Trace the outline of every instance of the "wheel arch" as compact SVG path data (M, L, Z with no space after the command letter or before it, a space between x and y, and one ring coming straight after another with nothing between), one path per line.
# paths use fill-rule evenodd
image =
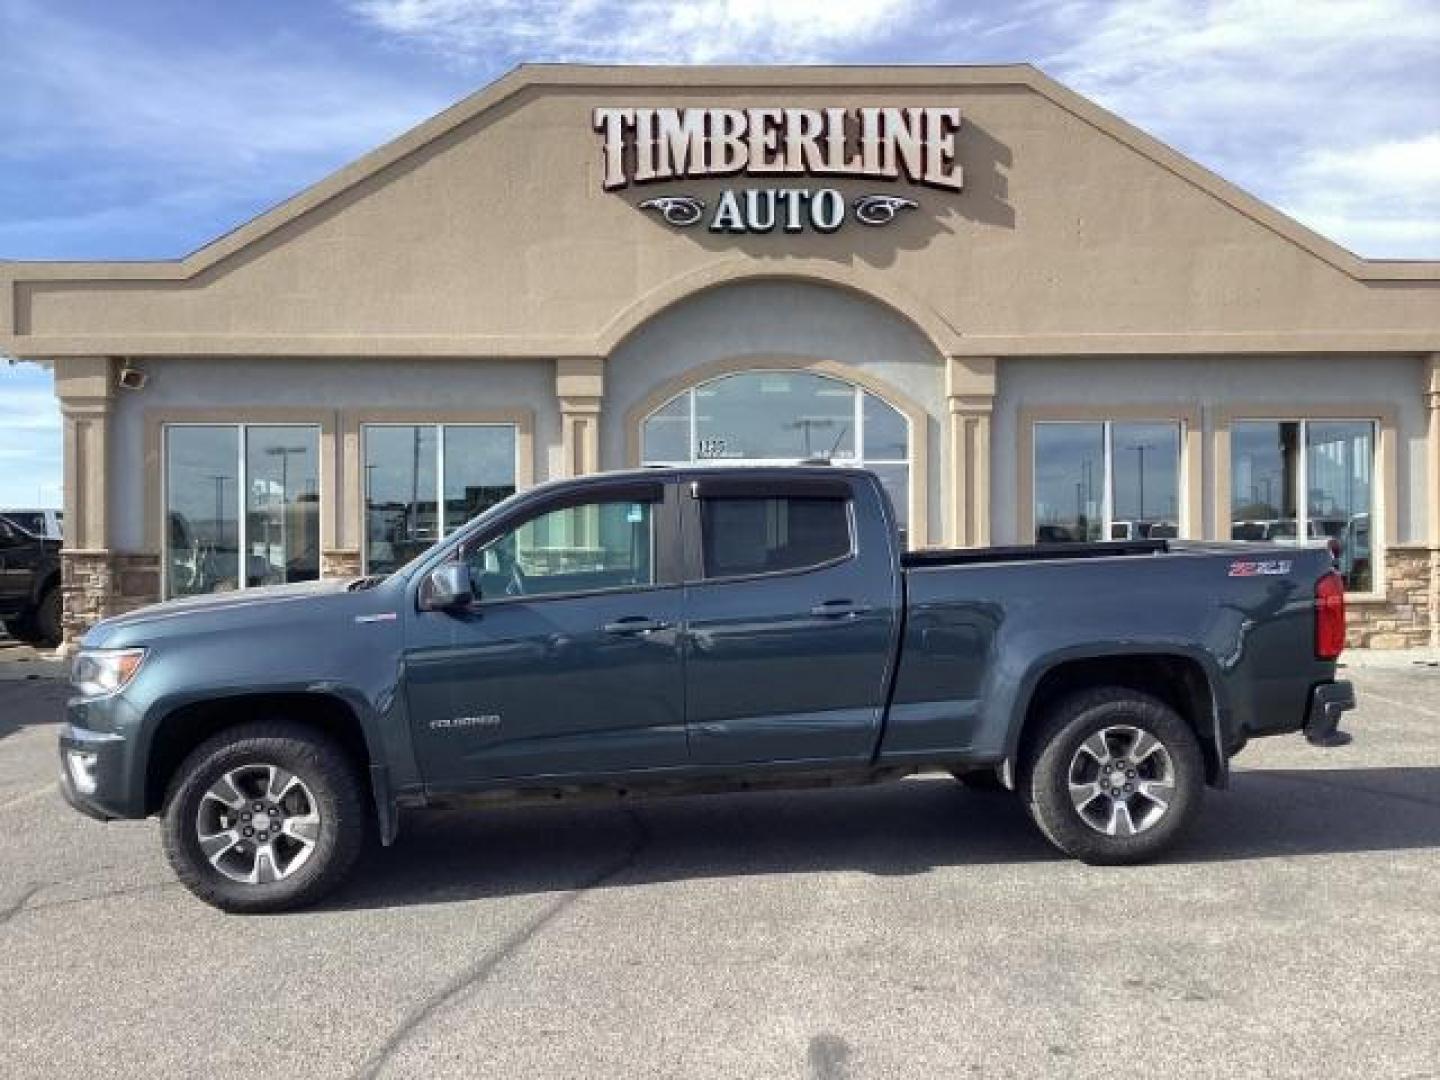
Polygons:
M199 698L173 704L154 722L145 748L144 811L147 815L163 811L166 795L182 762L200 743L229 728L258 719L279 720L321 732L335 740L350 758L360 781L372 799L381 841L387 845L393 840L398 820L386 769L383 747L365 722L363 709L340 692L294 691L290 690L247 692Z
M1194 730L1205 758L1206 780L1211 786L1224 787L1228 781L1227 724L1229 713L1222 683L1212 657L1202 651L1171 645L1137 645L1096 652L1092 649L1059 651L1032 665L1021 682L1015 701L1015 710L1004 763L1006 776L1013 776L1015 768L1031 751L1033 738L1050 706L1068 695L1094 686L1119 686L1149 694L1173 708Z

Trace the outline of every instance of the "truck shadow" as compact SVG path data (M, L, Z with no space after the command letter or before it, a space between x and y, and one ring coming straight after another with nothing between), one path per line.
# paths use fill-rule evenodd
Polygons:
M1004 794L973 794L947 779L928 778L874 787L817 792L700 796L640 802L421 813L406 817L396 846L371 852L350 885L327 906L340 909L384 908L553 892L665 882L776 874L798 875L848 871L884 876L920 875L936 868L1066 861L1042 840L1016 798ZM1164 865L1440 847L1440 767L1316 770L1253 769L1236 773L1231 790L1211 795L1197 827Z

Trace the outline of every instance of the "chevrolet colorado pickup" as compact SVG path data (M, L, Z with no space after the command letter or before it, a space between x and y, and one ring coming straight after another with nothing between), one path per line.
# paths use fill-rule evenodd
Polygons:
M869 783L929 770L1018 793L1042 832L1060 850L1092 864L1132 863L1159 855L1197 818L1205 786L1225 786L1229 759L1252 737L1299 731L1324 742L1354 695L1334 674L1344 635L1343 587L1326 550L1160 540L904 553L889 500L871 472L820 467L654 469L544 484L498 504L389 576L316 582L170 601L97 624L74 659L74 694L60 738L62 792L77 809L101 819L162 816L164 848L180 880L202 899L229 911L280 910L317 900L351 871L368 833L392 843L403 807Z

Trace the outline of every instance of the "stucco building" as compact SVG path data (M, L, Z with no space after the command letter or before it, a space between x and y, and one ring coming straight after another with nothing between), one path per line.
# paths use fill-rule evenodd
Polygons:
M1165 536L1339 544L1355 641L1385 646L1436 643L1440 623L1440 263L1357 258L1027 66L956 68L523 68L192 255L169 263L0 263L0 352L53 363L64 419L67 631L160 597L391 568L517 486L592 470L702 459L768 461L818 457L867 463L887 482L914 546ZM584 558L558 539L554 558Z

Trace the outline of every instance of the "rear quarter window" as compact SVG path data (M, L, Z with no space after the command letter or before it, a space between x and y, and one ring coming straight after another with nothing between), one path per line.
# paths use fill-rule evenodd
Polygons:
M704 577L719 578L801 570L849 556L853 547L848 500L840 498L734 498L701 500Z

